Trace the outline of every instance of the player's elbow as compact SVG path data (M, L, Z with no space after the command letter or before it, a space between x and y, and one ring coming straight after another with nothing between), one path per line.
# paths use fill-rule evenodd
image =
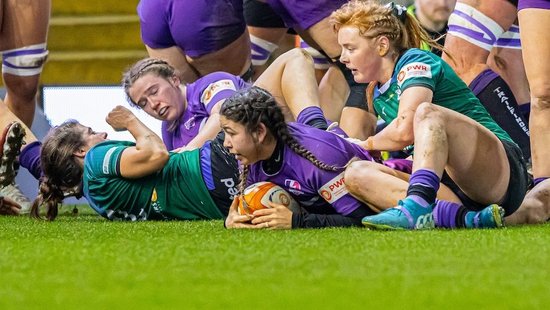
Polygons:
M413 129L412 124L407 124L403 122L399 125L399 121L396 126L396 131L397 135L396 135L395 139L398 143L403 145L406 146L414 143L414 133Z
M154 152L152 159L153 161L157 162L162 165L162 167L168 162L169 158L169 153L165 147Z

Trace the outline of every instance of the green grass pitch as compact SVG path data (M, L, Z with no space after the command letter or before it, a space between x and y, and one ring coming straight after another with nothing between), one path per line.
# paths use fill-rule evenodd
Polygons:
M499 230L479 230L391 232L377 232L359 228L277 231L225 230L222 221L121 223L104 221L85 208L77 215L71 215L70 208L63 207L59 219L52 223L21 217L0 217L0 309L139 309L162 308L195 309L257 308L262 309L513 309L546 309L550 304L550 224L507 228Z

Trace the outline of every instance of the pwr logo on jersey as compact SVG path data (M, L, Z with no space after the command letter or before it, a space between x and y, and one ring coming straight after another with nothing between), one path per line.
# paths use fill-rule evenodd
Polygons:
M329 203L333 203L345 195L349 193L345 185L344 180L344 171L321 187L318 191L319 195Z
M214 96L220 92L224 90L236 90L235 84L231 80L227 79L223 79L225 80L220 80L210 84L208 86L203 92L200 100L204 105L208 105Z
M406 80L410 78L417 78L419 77L432 78L431 67L429 64L418 62L414 62L404 66L400 71L397 76L397 80L399 87Z

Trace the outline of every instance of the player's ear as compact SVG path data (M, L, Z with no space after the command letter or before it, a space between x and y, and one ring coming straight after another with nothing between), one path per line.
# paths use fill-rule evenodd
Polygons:
M180 79L175 73L170 79L170 80L174 86L178 87L181 83Z
M377 43L377 47L379 55L382 57L386 56L389 50L389 40L387 37L383 36L382 36L378 38Z
M84 158L86 154L86 150L84 148L80 148L76 150L73 153L73 155L79 158Z
M267 136L269 132L267 128L264 123L260 123L257 128L254 134L255 138L257 142L262 143L264 140L265 142L266 136Z

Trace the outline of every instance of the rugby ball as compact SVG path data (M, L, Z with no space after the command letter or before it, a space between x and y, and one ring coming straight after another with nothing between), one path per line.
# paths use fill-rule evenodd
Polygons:
M299 204L294 200L290 194L281 187L271 182L258 182L247 187L244 191L243 195L241 195L239 200L238 211L240 215L248 214L252 214L254 211L262 209L271 208L269 204L270 201L274 203L281 204L287 207L293 212L299 212L300 210Z

